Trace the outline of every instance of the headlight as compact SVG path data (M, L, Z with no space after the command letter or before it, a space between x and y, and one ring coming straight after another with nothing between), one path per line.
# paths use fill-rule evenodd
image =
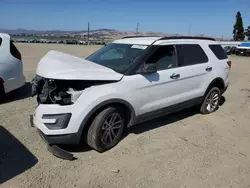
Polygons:
M71 95L71 102L74 103L76 102L81 95L83 91L76 91L71 88L68 88L70 89L66 92Z

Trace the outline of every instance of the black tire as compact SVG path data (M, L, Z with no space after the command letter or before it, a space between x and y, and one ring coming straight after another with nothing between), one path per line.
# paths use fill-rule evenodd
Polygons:
M4 88L2 83L0 83L0 103L2 103L3 102L5 97L5 93Z
M218 110L221 99L221 92L219 88L217 87L212 87L206 94L202 103L200 107L200 113L203 114L209 114L214 112ZM217 99L216 104L213 99L213 104L214 105L210 104L212 106L208 107L209 104L207 103L212 101L212 99L217 95L218 97L218 99L216 98ZM209 108L210 110L207 109ZM217 94L215 95L213 94Z
M112 148L119 143L123 135L125 124L126 124L125 119L125 114L123 109L119 107L108 107L99 113L94 119L88 130L86 137L87 144L94 149L99 152L104 152ZM111 121L112 117L113 114L118 115L116 118L119 118L121 123L120 126L119 130L114 129L113 131L115 130L116 137L112 136L115 138L110 143L106 143L104 142L105 138L105 136L103 135L111 134L111 130L107 130L111 128L105 128L103 127L105 123L105 121L107 122ZM108 140L106 141L110 140L110 135L108 135L106 139ZM105 126L111 127L113 127L108 124L105 125Z

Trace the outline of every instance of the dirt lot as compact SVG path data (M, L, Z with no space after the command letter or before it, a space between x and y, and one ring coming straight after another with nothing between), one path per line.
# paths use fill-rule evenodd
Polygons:
M216 113L204 116L188 110L139 125L129 129L128 134L115 148L102 154L86 149L73 150L78 159L71 162L58 159L48 152L45 144L34 129L29 126L29 115L33 113L36 106L35 99L29 98L29 85L9 95L8 101L0 106L0 182L4 188L15 187L21 188L34 187L56 187L60 188L66 187L157 187L180 188L184 187L195 188L211 187L236 188L250 187L250 123L250 58L244 57L230 57L233 62L230 87L225 94L225 102ZM76 55L85 57L99 47L34 44L17 44L23 56L25 74L29 82L35 74L35 69L39 59L50 49L56 49Z

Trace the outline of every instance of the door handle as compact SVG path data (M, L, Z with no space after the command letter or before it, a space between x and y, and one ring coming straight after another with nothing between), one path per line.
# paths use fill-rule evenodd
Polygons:
M180 74L175 74L175 73L171 75L170 78L173 79L178 79L180 76Z
M212 69L212 67L208 66L206 69L207 72L210 72Z

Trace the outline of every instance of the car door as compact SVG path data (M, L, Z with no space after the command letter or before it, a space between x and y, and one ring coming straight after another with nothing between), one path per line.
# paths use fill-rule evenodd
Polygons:
M177 97L176 97L181 91L181 86L177 87L180 82L179 77L180 77L178 69L179 69L178 64L178 56L176 47L173 45L163 45L158 47L158 48L148 59L144 64L156 64L157 72L148 74L137 74L130 77L130 81L137 83L137 88L134 94L134 98L136 105L136 113L144 119L149 119L152 117L157 116L161 114L165 111L167 107L178 104Z
M201 102L203 96L204 90L203 84L204 82L208 77L211 72L213 67L209 61L208 57L201 46L199 44L195 44L189 43L191 44L181 44L177 47L179 51L179 71L181 82L182 90L178 98L179 101L184 104L188 102L192 102L197 103Z

